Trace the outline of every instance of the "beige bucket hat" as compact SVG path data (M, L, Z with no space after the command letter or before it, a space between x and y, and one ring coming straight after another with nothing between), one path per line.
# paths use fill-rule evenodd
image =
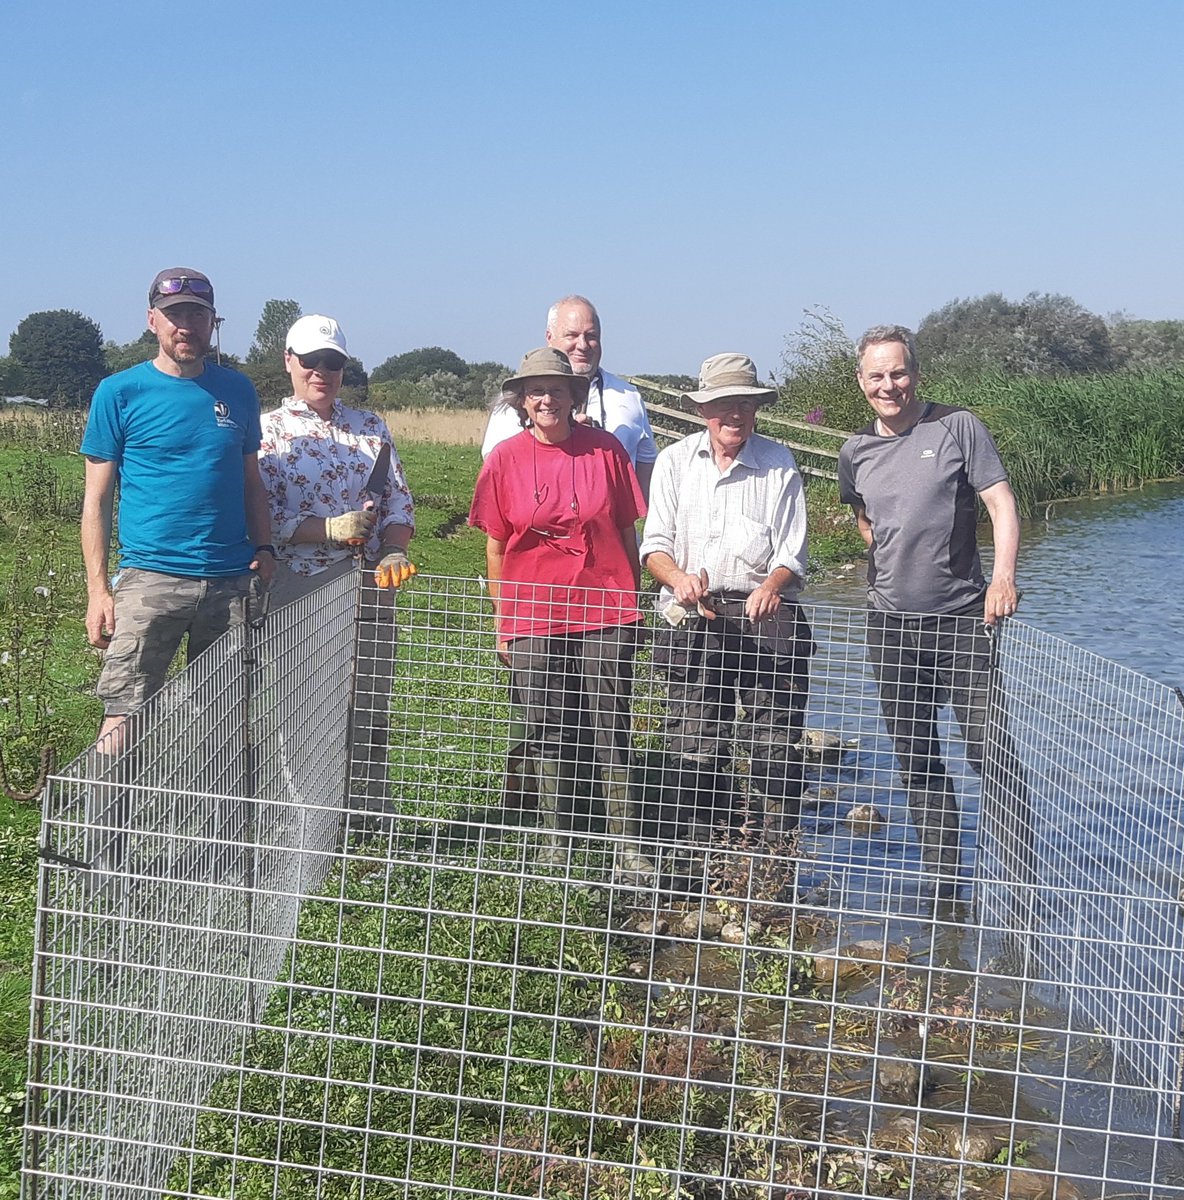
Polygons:
M711 356L703 362L699 374L699 390L683 394L681 398L684 403L703 404L719 398L750 397L758 400L761 407L773 403L777 400L777 389L759 383L756 367L751 358L740 353L726 352Z
M576 375L566 354L554 347L546 346L529 351L522 359L518 373L506 379L502 386L503 396L512 395L517 387L526 384L529 380L550 376L566 378L570 384L576 406L583 407L587 401L590 381L587 377Z

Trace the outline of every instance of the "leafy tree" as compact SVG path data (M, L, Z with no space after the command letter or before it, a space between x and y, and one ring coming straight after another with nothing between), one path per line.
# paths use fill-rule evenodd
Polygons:
M298 301L271 299L265 303L256 329L255 336L246 358L247 364L262 364L282 360L282 354L285 349L286 334L291 326L303 313Z
M1065 375L1109 370L1115 365L1110 332L1104 320L1067 296L1032 292L1020 301L1010 301L998 293L952 302L924 317L917 331L917 342L923 370L930 374L970 376L993 370L1010 375Z
M54 310L31 314L22 320L9 340L10 355L22 372L25 390L31 397L79 407L87 405L96 385L107 373L100 328L94 321L74 310Z
M9 356L0 356L0 398L12 396L23 395L25 390L22 372L18 364Z
M1135 370L1158 370L1184 366L1184 320L1147 320L1135 319L1124 313L1116 313L1109 317L1108 322L1115 361L1117 365Z
M696 377L687 375L662 373L651 373L643 371L636 373L636 378L642 379L682 393L698 389L698 382Z
M109 341L104 344L103 348L107 374L113 374L154 358L158 348L156 336L149 330L145 329L137 339L125 344Z
M431 375L442 374L453 375L463 380L470 370L468 364L452 351L439 347L424 347L388 358L371 372L370 383L397 382L405 380L414 382Z

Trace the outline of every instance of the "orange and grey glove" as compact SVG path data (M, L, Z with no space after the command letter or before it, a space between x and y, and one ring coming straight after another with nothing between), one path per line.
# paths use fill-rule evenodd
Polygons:
M410 561L403 550L392 550L383 557L377 565L374 572L375 585L381 588L396 589L417 573L416 565Z
M324 519L326 539L338 543L357 544L365 541L373 529L378 515L376 510L358 510L347 512L341 515Z

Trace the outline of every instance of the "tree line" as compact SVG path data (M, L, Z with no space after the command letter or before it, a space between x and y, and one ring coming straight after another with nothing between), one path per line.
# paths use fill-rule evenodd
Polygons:
M951 302L925 316L917 330L918 349L927 378L972 377L990 372L1010 376L1077 376L1126 370L1151 371L1184 366L1184 320L1142 320L1121 312L1101 317L1064 295L1032 293L1017 302L993 293ZM104 341L98 324L75 310L53 310L25 316L9 339L9 355L0 358L0 396L24 395L69 407L85 407L100 378L155 356L156 338L147 330L128 344ZM469 363L451 350L432 345L391 356L368 373L356 357L348 361L341 395L345 402L381 408L459 408L484 406L510 370L497 362ZM809 309L799 330L789 335L777 382L789 407L806 413L827 411L829 423L852 429L844 409L853 405L862 418L862 399L853 388L854 344L837 319L823 307ZM250 375L264 404L276 404L291 393L282 355L286 330L303 311L296 300L267 300L245 359L222 352L220 360ZM641 374L650 379L684 378Z

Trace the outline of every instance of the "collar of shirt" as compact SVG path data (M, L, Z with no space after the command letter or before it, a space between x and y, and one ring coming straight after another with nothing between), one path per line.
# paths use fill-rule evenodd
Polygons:
M339 398L334 400L331 411L328 417L323 417L305 401L293 396L288 398L284 403L285 408L296 414L305 415L317 420L324 420L330 423L339 422L342 412L342 404Z
M728 478L738 466L749 470L757 469L761 466L755 443L755 431L745 442L726 469L718 471L720 480ZM695 450L696 457L715 463L708 430L703 430L700 434L700 443Z

